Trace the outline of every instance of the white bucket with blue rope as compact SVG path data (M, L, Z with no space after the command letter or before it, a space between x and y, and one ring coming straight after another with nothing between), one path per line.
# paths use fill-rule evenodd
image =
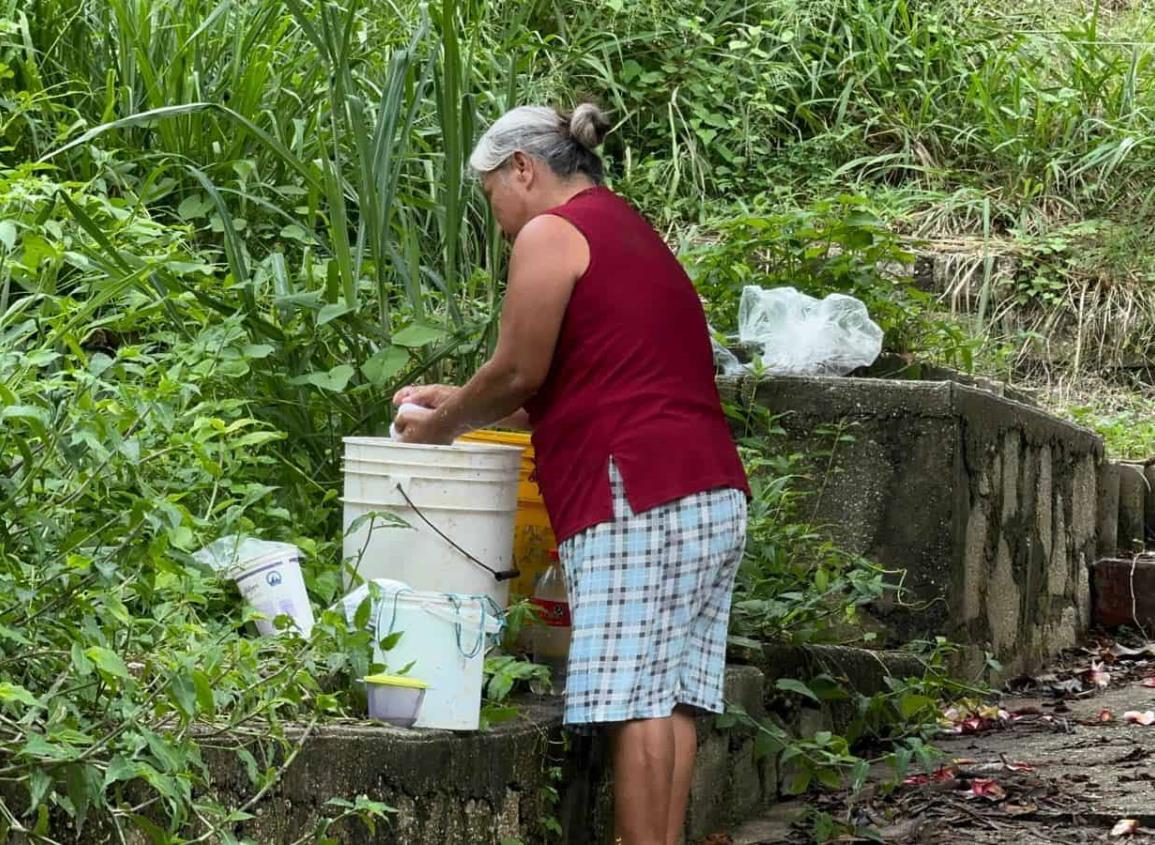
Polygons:
M425 695L415 727L467 731L479 728L484 661L487 650L496 640L504 626L503 613L490 596L416 591L403 587L384 590L369 621L378 643L398 631L402 635L389 651L376 654L374 659L387 665L389 672L415 678L427 684Z
M364 579L398 579L420 590L469 594L487 594L501 607L508 605L509 581L520 574L512 564L514 531L522 450L516 447L466 443L449 446L402 443L379 437L349 437L344 439L344 555L348 565L345 582L350 589ZM399 518L400 525L391 523L388 516Z

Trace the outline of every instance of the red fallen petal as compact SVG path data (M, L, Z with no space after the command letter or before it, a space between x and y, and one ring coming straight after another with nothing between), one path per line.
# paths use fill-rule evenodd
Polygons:
M1109 722L1113 720L1113 716L1112 712L1108 709L1104 708L1099 712L1098 717L1098 721L1104 723Z
M1155 677L1150 677L1142 681L1141 686L1149 688L1155 688Z
M1016 772L1029 772L1034 770L1034 767L1028 764L1020 762L1007 762L1005 765L1008 770Z
M989 729L991 725L990 721L981 717L974 716L963 720L961 724L962 733L977 733Z
M993 779L985 779L977 778L971 781L970 794L976 797L982 797L994 801L1003 800L1006 796L1005 790Z
M1126 722L1146 726L1155 724L1155 711L1148 710L1143 712L1137 711L1128 711L1123 714L1123 718Z
M939 782L949 781L955 779L956 773L954 766L941 766L929 775L921 773L906 777L903 782L906 785L923 785L932 781Z
M1085 674L1086 679L1091 683L1100 688L1104 688L1109 686L1111 674L1103 670L1102 663L1092 662L1092 666Z
M1122 819L1115 824L1111 831L1110 836L1115 837L1131 836L1138 833L1139 825L1138 821L1133 819Z

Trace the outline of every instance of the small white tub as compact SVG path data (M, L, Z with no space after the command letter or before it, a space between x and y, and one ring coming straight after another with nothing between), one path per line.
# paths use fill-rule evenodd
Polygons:
M376 674L364 678L368 703L368 717L401 727L411 728L418 720L428 686L425 682L411 677L382 674Z

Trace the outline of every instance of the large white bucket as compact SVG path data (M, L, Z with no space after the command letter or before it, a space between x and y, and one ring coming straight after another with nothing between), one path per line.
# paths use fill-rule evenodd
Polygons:
M427 684L426 694L414 727L456 730L476 730L479 726L484 658L489 644L502 628L501 612L488 597L410 591L402 589L384 594L377 607L373 624L378 642L395 632L402 632L398 641L390 650L376 656L393 673L404 671L405 675Z
M346 578L347 587L360 579L387 578L405 582L418 591L488 595L503 609L508 601L521 448L479 444L436 446L400 443L386 438L346 438L344 462L344 558L360 578ZM409 527L396 527L379 518L366 519L354 530L350 530L357 520L375 513L396 515Z

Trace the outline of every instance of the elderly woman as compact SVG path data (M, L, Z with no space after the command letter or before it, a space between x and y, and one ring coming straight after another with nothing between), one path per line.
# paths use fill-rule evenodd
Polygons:
M705 314L689 278L658 234L628 203L603 186L603 165L596 151L609 125L597 107L585 103L566 116L546 107L520 107L505 114L485 132L470 159L498 222L513 243L497 348L464 387L416 386L400 390L394 401L424 406L398 414L398 435L407 442L447 444L462 433L503 420L516 420L533 430L538 482L557 538L569 592L573 629L565 702L565 722L574 727L606 726L610 732L615 780L615 826L622 845L676 845L682 830L696 748L695 711L720 712L731 591L745 540L747 481L721 408Z

